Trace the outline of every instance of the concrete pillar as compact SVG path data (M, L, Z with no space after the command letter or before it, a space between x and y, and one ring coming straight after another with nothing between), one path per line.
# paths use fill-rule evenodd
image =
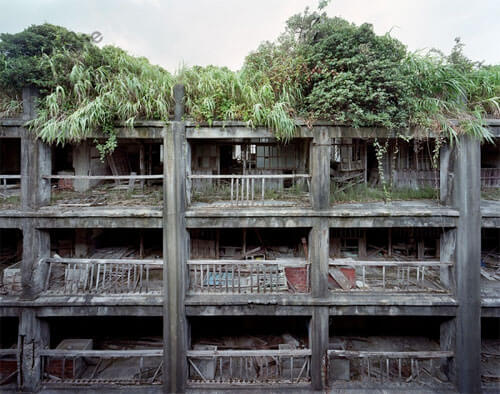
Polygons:
M91 147L89 141L83 141L76 145L73 146L73 167L75 171L75 175L90 175L90 171ZM87 179L75 179L73 183L74 190L77 192L84 192L90 189L90 181Z
M315 306L313 310L310 328L310 344L312 353L311 366L311 379L313 390L324 390L326 385L327 373L327 354L329 339L329 312L327 306Z
M456 347L456 333L457 321L456 317L451 319L447 320L440 325L440 350L445 351L455 351ZM455 359L451 359L442 361L441 368L442 372L446 374L451 381L456 383L457 379L456 372L456 363Z
M50 202L50 181L41 178L42 175L50 175L51 171L51 148L37 139L25 128L21 141L21 206L23 210L35 209ZM27 121L36 117L36 101L39 96L38 90L34 88L23 88L23 113L22 118Z
M440 237L439 248L440 248L439 253L440 262L444 263L455 262L456 238L457 233L456 229L447 229L442 232ZM440 269L440 277L441 283L449 289L454 295L456 291L455 275L454 277L455 268L442 267Z
M24 219L23 226L23 255L21 265L22 299L34 299L43 289L47 272L47 264L39 262L41 258L50 257L50 236L48 232L35 228L33 222L29 219Z
M186 194L186 169L184 152L186 143L185 132L185 123L178 121L174 121L165 129L164 146L165 157L164 162L164 217L163 236L164 265L164 360L165 392L178 393L184 392L187 379L187 324L184 305L187 276L186 271L186 263L188 250L185 218ZM183 89L176 86L174 90L177 102L182 102ZM179 110L176 105L176 118L180 119Z
M18 385L21 392L36 392L40 389L42 370L42 364L40 354L40 350L49 345L49 328L47 322L41 320L36 317L35 309L23 308L20 316L19 333L19 348L20 350L18 363L20 372L18 375Z
M455 148L454 157L454 174L452 192L452 205L459 210L460 216L458 220L455 257L456 271L456 297L458 302L455 345L457 388L462 393L476 393L481 391L480 357L481 335L480 323L481 307L480 284L481 231L480 192L480 141L468 136L461 136L459 143Z
M327 127L319 127L313 129L313 140L310 151L310 162L312 178L311 181L311 202L313 209L328 209L330 205L330 169L331 147L331 143Z
M316 218L315 223L310 233L309 240L309 258L311 273L311 287L312 297L317 298L323 298L328 296L328 274L329 252L329 233L328 220L325 218Z
M451 190L453 183L453 165L451 151L452 153L452 147L449 145L443 145L440 149L440 199L441 203L449 205L451 202Z
M28 134L27 129L21 140L21 204L23 210L36 210L41 206L50 204L50 193L51 191L50 180L41 178L42 176L51 174L52 167L51 158L51 148L40 140L36 140L33 136Z

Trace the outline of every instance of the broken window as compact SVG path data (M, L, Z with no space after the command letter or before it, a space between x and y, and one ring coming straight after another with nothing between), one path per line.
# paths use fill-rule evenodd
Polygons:
M450 292L450 271L453 265L451 261L440 261L440 240L443 229L431 228L417 228L345 229L331 229L330 238L329 286L332 291L390 291L413 292Z
M257 140L245 140L240 143L215 142L205 141L203 143L191 142L191 161L188 188L191 202L208 203L213 203L220 200L225 201L229 200L231 204L250 205L272 199L300 200L307 193L309 181L308 168L308 144L307 140L281 144L273 143Z
M162 328L162 317L137 317L129 316L125 318L101 317L88 317L54 318L46 319L49 326L50 338L46 339L50 347L46 355L42 349L43 362L44 367L42 380L47 383L61 383L84 384L92 383L137 384L160 384L162 380L162 357L163 351Z
M138 205L160 205L162 198L162 179L163 169L161 143L152 140L136 141L122 140L114 152L102 159L96 147L84 142L73 146L67 145L63 147L57 146L53 148L52 163L52 201L61 206ZM143 175L146 179L136 179Z
M5 209L19 207L21 193L20 189L21 185L21 157L20 138L0 138L0 208Z
M277 383L301 383L310 381L310 351L308 335L308 327L309 319L305 317L278 317L274 316L258 317L221 317L194 317L189 319L189 324L191 328L191 344L188 352L189 382L193 384L211 382L215 383L244 382L248 384Z
M0 294L13 295L20 294L22 289L21 280L21 264L23 249L22 231L17 229L0 229L0 277L1 281L0 286Z
M347 389L367 387L376 388L402 387L401 385L423 388L453 388L448 375L449 363L454 353L447 349L447 344L445 340L441 344L441 334L448 320L434 317L381 317L331 317L330 322L330 338L328 351L329 367L328 381L332 389Z
M292 293L307 293L310 289L310 266L308 256L308 229L264 229L255 228L251 229L194 229L190 231L190 258L188 262L189 278L189 293L235 293L239 294Z
M489 389L493 390L498 389L498 383L500 380L500 318L496 317L481 317L481 378L482 386L485 391Z
M50 293L77 294L160 293L162 289L163 268L162 253L162 231L155 229L77 229L73 230L51 230L51 258L46 261L49 265L45 290Z
M0 349L2 350L2 354L0 354L0 385L6 387L13 386L14 390L17 381L18 367L17 361L18 355L18 329L19 323L17 317L0 317Z

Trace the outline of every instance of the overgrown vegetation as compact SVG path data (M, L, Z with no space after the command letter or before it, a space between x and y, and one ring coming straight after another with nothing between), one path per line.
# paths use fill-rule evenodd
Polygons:
M323 119L357 127L378 126L400 131L413 127L440 133L453 141L460 133L467 133L481 139L490 139L490 134L484 122L485 116L500 116L500 66L486 66L468 60L463 54L463 45L459 39L449 57L435 50L425 53L409 53L403 44L389 35L377 36L369 24L357 26L342 19L329 17L322 11L329 1L322 1L317 11L308 10L289 19L284 33L274 42L266 42L246 58L243 68L235 72L223 67L210 66L185 68L174 75L142 58L136 58L115 47L99 48L90 42L86 35L74 33L60 27L47 24L30 27L21 33L0 35L0 116L12 116L19 112L20 89L24 86L37 86L42 92L38 116L31 124L32 130L45 141L53 143L75 142L101 132L106 138L106 143L98 146L103 156L116 147L115 121L125 121L130 126L139 118L168 121L173 108L172 87L177 81L186 85L186 116L200 122L243 120L250 126L265 125L273 130L278 139L286 140L294 135L296 118L302 118L309 122Z
M373 187L363 184L361 184L339 191L332 190L331 197L331 202L336 203L363 202L390 201L424 199L435 199L439 198L439 191L436 189L428 186L426 187L419 187L418 189L408 188L394 188L386 189L382 187Z

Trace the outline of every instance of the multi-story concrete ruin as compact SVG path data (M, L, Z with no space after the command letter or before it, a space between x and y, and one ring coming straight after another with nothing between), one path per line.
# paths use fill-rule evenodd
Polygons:
M119 145L113 154L102 162L90 139L75 146L51 147L33 138L23 124L33 116L32 98L26 90L23 118L0 120L0 251L2 278L0 301L1 336L0 357L1 391L58 392L200 392L240 388L262 390L394 389L474 392L499 390L500 341L499 202L481 200L481 187L498 187L500 167L499 145L483 144L464 135L456 145L441 145L438 169L430 164L435 142L432 134L424 143L400 142L397 151L390 148L383 166L393 183L416 188L425 185L439 189L440 200L425 200L334 204L330 193L353 183L371 183L377 168L373 145L374 139L396 145L395 135L383 129L341 127L330 123L300 124L297 137L287 144L278 143L266 127L249 128L243 123L200 125L182 120L182 89L178 88L175 119L169 122L137 121L134 130L119 126ZM500 122L491 120L490 128L499 141Z

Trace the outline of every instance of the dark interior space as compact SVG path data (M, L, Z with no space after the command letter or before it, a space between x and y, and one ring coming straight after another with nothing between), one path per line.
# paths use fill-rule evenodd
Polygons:
M199 344L216 343L223 348L225 343L229 342L234 343L239 338L257 337L269 343L265 348L278 348L278 344L283 335L289 335L299 341L302 346L308 347L308 324L311 319L307 317L287 316L220 316L218 317L190 317L188 321L191 329L191 340L192 344ZM243 342L241 348L248 348ZM233 344L229 346L237 346Z
M308 237L309 229L303 228L276 229L264 228L254 228L248 229L234 228L232 229L194 229L190 230L191 242L191 258L260 258L271 259L279 257L305 257L307 249Z
M18 331L19 321L17 317L0 317L0 349L10 349L13 345L17 347L18 335Z
M105 253L111 257L137 257L141 258L146 256L158 258L162 256L162 229L126 229L122 228L112 229L88 229L58 229L50 230L51 246L51 251L62 257L73 257L82 251L89 257L98 253Z
M124 317L62 317L45 319L49 323L50 337L50 348L55 348L63 339L92 339L94 343L94 348L99 349L101 344L121 344L126 347L127 342L133 343L139 341L158 343L157 347L161 347L161 340L163 333L163 323L161 317L143 317L128 316Z
M396 317L388 316L351 316L349 317L330 317L330 337L341 336L357 336L361 337L374 336L424 336L439 342L440 336L440 325L447 319L441 317L419 316L400 316Z
M21 161L20 157L21 153L21 142L20 138L0 138L0 175L19 175L21 171ZM19 180L14 179L10 179L5 182L8 184L12 184L19 183Z

